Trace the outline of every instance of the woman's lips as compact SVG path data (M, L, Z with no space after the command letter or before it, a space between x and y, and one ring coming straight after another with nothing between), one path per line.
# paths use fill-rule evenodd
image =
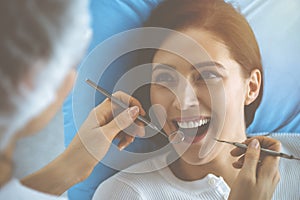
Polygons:
M200 142L207 134L208 130L208 128L205 132L199 135L191 136L185 135L184 142L190 143L194 143L192 144Z
M184 133L185 137L184 142L191 143L195 143L199 142L206 136L211 119L210 117L198 116L197 117L193 117L177 118L173 121L176 127L182 131Z

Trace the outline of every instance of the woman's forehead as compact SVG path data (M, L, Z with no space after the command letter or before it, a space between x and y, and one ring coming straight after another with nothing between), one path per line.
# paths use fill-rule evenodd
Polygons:
M154 63L159 63L168 65L172 66L181 65L195 65L199 63L214 62L218 63L225 67L230 67L234 61L231 57L230 53L228 49L224 44L217 40L215 36L206 31L202 31L201 29L188 29L182 32L182 33L193 39L196 45L179 40L175 37L171 37L167 38L161 46L161 48L157 50L153 58L153 66L157 65ZM174 47L175 45L174 51L169 47Z

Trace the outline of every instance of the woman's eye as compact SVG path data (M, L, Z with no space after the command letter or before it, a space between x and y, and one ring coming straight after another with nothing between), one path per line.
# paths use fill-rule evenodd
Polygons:
M158 75L155 77L155 82L160 83L167 83L174 82L175 80L170 74L166 73L162 73Z
M220 78L220 75L215 72L209 71L205 71L201 72L198 78L198 80L206 80L211 79Z

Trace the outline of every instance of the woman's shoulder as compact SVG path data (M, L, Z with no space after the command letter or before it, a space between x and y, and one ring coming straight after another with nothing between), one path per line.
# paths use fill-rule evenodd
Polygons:
M300 147L300 133L284 132L263 132L259 133L252 133L247 136L253 137L251 136L258 136L262 135L263 136L267 136L277 140L281 142L283 148L289 150L293 150L293 146L294 147ZM300 153L299 148L298 148L296 152L296 153Z
M280 176L281 177L274 194L273 199L299 199L300 193L298 184L300 177L300 161L281 158L279 166ZM300 133L273 133L269 135L269 136L280 141L281 143L281 152L292 155L296 157L300 158Z
M275 139L280 141L282 146L282 151L286 153L290 153L297 157L298 156L299 158L300 154L300 133L273 133L269 134L269 136Z

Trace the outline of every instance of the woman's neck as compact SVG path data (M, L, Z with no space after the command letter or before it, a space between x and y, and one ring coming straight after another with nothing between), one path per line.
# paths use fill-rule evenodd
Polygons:
M231 156L230 152L234 147L230 145L224 145L222 152L218 155L211 161L205 164L201 165L193 165L186 162L185 162L183 158L180 158L174 162L170 165L169 166L174 175L178 178L185 181L193 181L198 180L203 178L209 174L213 174L217 176L223 177L226 182L229 186L231 186L236 178L240 170L236 169L232 166L232 163L236 161L237 159ZM246 139L246 135L244 138Z

